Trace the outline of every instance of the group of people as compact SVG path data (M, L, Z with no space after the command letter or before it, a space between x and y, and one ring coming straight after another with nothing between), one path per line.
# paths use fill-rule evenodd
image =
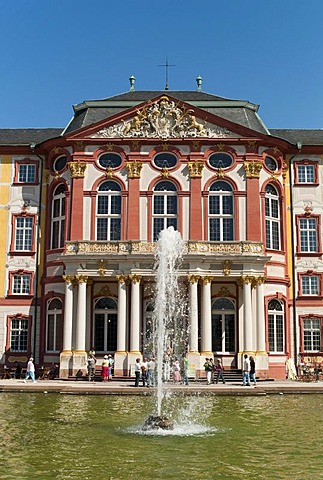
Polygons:
M136 358L135 369L135 387L139 387L140 380L141 378L143 387L152 387L156 385L156 374L155 376L156 362L153 356L149 360L145 356L141 362L140 358Z
M209 386L212 382L218 384L219 380L221 380L223 384L226 384L223 373L224 370L223 365L221 359L217 359L215 364L213 359L212 357L210 358L205 358L204 368L205 370L207 383Z
M243 386L251 386L251 381L255 386L256 384L255 361L255 360L253 356L248 357L248 355L244 353L243 362L243 366L242 371L243 369Z
M112 381L112 372L114 364L114 360L111 354L107 355L104 355L101 366L101 377L103 382ZM95 351L92 349L89 353L87 360L87 365L88 381L94 381L95 379L96 366L97 360L95 356Z

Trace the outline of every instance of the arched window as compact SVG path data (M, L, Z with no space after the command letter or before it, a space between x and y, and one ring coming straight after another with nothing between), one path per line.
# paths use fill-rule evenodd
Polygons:
M106 181L100 185L98 190L97 207L96 232L96 240L102 240L115 241L121 239L121 188L118 183L111 181Z
M117 348L117 312L118 306L115 299L108 297L97 299L94 306L94 349L99 352L105 352L114 353Z
M209 193L209 241L231 241L234 239L233 216L233 194L231 185L223 181L216 181L211 185Z
M47 352L60 352L62 348L62 327L63 323L62 312L62 303L60 299L54 298L48 302L47 307L47 326L46 349Z
M212 305L212 346L213 352L219 353L228 352L235 352L235 322L236 324L235 317L236 317L235 310L235 303L231 299L223 298L219 298L214 301Z
M177 201L177 190L175 185L169 181L161 181L154 187L153 206L153 240L157 241L159 234L163 229L167 229L169 226L173 226L176 231L177 229L177 214L178 210Z
M61 184L56 187L53 194L52 209L52 217L51 240L51 249L64 248L65 230L65 221L66 191L65 184Z
M268 333L269 351L272 353L284 353L284 303L276 299L274 299L269 302L268 307Z
M279 196L277 191L275 187L269 184L265 189L265 211L266 233L266 248L270 249L279 250L280 248L280 221Z

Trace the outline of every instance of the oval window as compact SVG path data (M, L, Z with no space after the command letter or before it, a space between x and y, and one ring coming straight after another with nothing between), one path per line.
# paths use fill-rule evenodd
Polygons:
M276 160L274 158L267 156L266 155L265 161L265 165L267 168L269 170L273 172L277 170L278 168L278 166Z
M167 153L161 153L156 155L154 159L154 162L157 167L162 168L170 168L174 167L177 163L177 158L175 155L165 152Z
M102 154L99 158L98 161L101 167L106 168L116 168L120 166L122 162L121 156L115 153L104 153L106 154Z
M233 160L232 156L226 153L218 152L220 153L215 153L210 156L209 159L209 164L214 168L227 168L231 166L233 162Z
M60 156L54 161L53 170L57 172L62 170L65 168L67 161L67 157L65 156Z

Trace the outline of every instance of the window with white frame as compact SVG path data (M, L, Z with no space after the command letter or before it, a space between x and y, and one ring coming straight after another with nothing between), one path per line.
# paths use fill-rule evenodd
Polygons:
M272 353L284 353L284 337L285 339L284 330L284 303L278 300L274 299L269 302L268 307L268 333L269 351Z
M65 230L65 217L66 195L66 189L64 184L61 184L56 187L53 194L52 205L52 213L51 236L51 249L64 248ZM73 213L76 214L76 212Z
M46 350L49 352L60 352L62 348L62 327L63 323L62 304L61 299L56 298L49 301L47 307L47 327Z
M22 318L12 318L10 324L10 348L11 352L26 352L28 347L28 319Z
M33 239L33 217L16 217L15 232L15 245L14 247L16 251L31 251L32 247Z
M111 181L106 181L100 185L98 190L97 205L96 232L96 240L116 241L121 239L121 187L117 182Z
M13 276L13 280L12 293L15 294L30 294L31 292L31 275L29 274L14 274Z
M302 295L319 295L319 276L315 275L302 275L301 278L301 285Z
M306 184L310 183L314 183L316 182L315 173L315 166L312 164L298 164L297 167L297 179L298 183L306 183Z
M36 165L34 164L26 164L20 163L18 167L18 182L21 183L35 183L36 179Z
M209 241L230 241L234 240L234 227L233 194L231 185L229 183L222 181L216 181L211 185L209 193L208 210L209 208Z
M165 229L171 226L177 231L177 215L178 209L177 190L175 185L169 181L161 181L154 187L153 204L153 240L157 241L160 232Z
M317 236L317 218L299 218L299 226L300 248L300 252L317 252L318 247Z
M267 185L265 189L265 209L266 241L266 248L276 250L280 250L280 220L279 197L276 188L271 185Z
M306 352L317 351L321 351L321 318L304 318L303 321L304 346L304 351Z

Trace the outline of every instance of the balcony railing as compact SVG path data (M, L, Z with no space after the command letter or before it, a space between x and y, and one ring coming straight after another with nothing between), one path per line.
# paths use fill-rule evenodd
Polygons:
M122 241L71 241L67 242L64 255L93 255L97 254L127 255L153 255L155 251L156 242L136 241L130 241L126 242ZM194 241L189 241L184 243L183 255L221 255L248 256L252 255L257 256L264 254L264 247L263 243L255 242L216 242Z

